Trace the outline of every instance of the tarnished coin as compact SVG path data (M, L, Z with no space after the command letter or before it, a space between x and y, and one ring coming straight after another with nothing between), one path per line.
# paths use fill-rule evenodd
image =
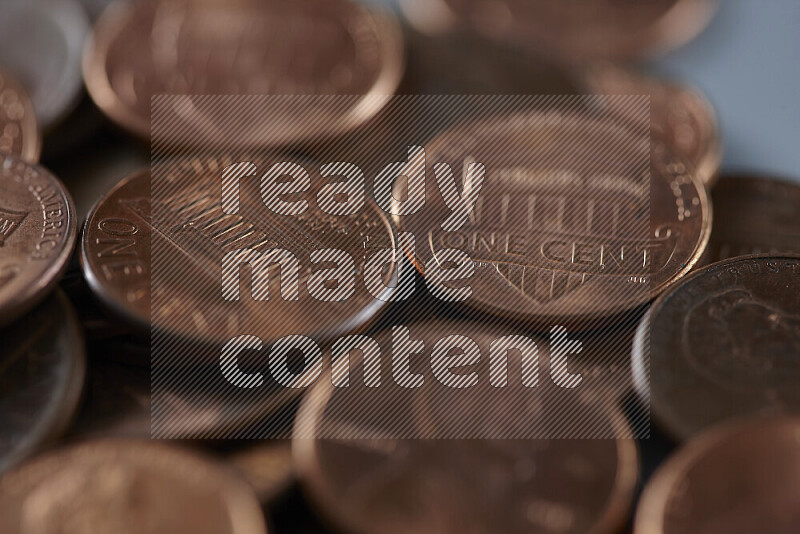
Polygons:
M23 318L0 330L0 420L0 473L31 454L48 441L61 435L70 424L77 409L85 380L86 360L84 343L77 318L67 298L59 291Z
M520 357L508 355L508 388L489 386L489 365L485 359L493 335L504 330L470 322L433 321L409 326L411 340L423 340L425 348L414 346L409 370L425 380L418 390L393 383L389 353L381 352L380 384L365 385L368 376L376 377L350 355L351 370L345 387L334 387L328 377L322 378L305 398L295 423L293 454L301 482L321 511L343 531L361 533L435 532L439 533L528 532L556 533L617 532L626 519L637 481L638 465L637 449L622 416L614 409L606 409L596 397L585 401L579 389L569 392L572 402L562 395L561 416L551 419L538 401L545 399L535 389L515 387L520 379ZM459 336L469 337L484 351L480 363L460 368L456 372L463 380L473 370L488 388L466 386L462 389L431 386L435 380L428 362L435 340ZM576 435L583 431L606 439L502 439L511 436L526 436L536 425L558 427L558 419ZM500 439L429 439L425 437L455 435L448 430L478 432L480 427ZM382 350L391 347L384 334L375 336ZM591 411L594 417L585 420L578 412ZM550 374L541 369L541 382ZM441 433L431 431L435 425Z
M251 486L262 504L267 504L273 501L287 489L294 479L294 471L291 456L291 445L289 440L265 440L242 450L238 450L228 455L227 460Z
M38 127L32 104L23 87L8 73L0 70L0 152L10 153L18 156L27 161L37 162L41 151L41 141L39 135Z
M221 177L224 169L234 161L224 157L188 158L170 163L154 178L151 196L151 171L145 170L128 177L106 195L89 214L82 238L81 263L89 285L105 305L147 330L152 323L157 330L222 344L244 333L260 336L265 341L299 333L321 341L365 326L387 302L371 294L363 283L353 283L353 292L325 301L312 297L307 288L317 267L311 260L312 252L334 248L353 258L354 275L362 274L367 258L380 249L396 248L396 232L385 214L369 202L355 215L331 216L321 210L315 200L322 178L312 178L313 188L304 195L310 207L302 216L282 216L270 210L262 202L257 179L241 179L240 207L237 214L225 214L221 204ZM248 249L264 252L274 248L292 253L298 259L298 298L286 298L289 278L283 279L283 292L276 286L272 298L250 298L251 286L243 284L241 299L224 299L221 287L223 259L228 253ZM283 158L252 159L252 163L264 172ZM387 281L398 271L393 263L386 273Z
M73 201L61 182L40 166L27 163L13 156L0 153L0 190L4 193L0 197L0 325L8 323L24 314L44 298L52 289L65 270L70 259L76 239L77 229Z
M645 489L636 516L634 534L749 534L759 532L774 534L795 534L800 528L800 477L796 476L800 468L800 419L795 417L743 421L715 429L692 441L662 466Z
M0 4L0 64L11 71L27 89L32 101L38 122L46 133L65 117L78 103L83 87L81 76L81 58L84 42L89 33L89 21L83 8L73 0L43 1L7 0Z
M628 58L662 52L679 46L690 40L704 28L716 10L716 0L662 0L643 2L629 2L625 0L564 0L556 2L549 0L403 0L401 4L412 23L422 31L439 32L464 26L495 39L531 48L570 60L579 60L593 58Z
M800 253L800 186L794 183L766 177L747 175L732 175L723 177L710 192L714 208L714 220L708 248L704 259L713 262L740 255L757 254Z
M716 115L712 106L698 90L682 85L653 78L606 62L588 67L583 74L583 80L587 90L592 93L615 95L650 95L650 114L639 119L643 126L657 129L665 142L689 164L695 169L697 175L707 187L716 181L722 157L722 146L717 125Z
M587 326L645 304L690 270L705 249L711 225L711 208L704 188L691 169L663 140L646 134L636 135L615 120L578 113L555 112L551 113L527 113L463 125L446 132L426 146L426 158L430 165L450 164L459 191L467 191L463 184L484 172L485 178L471 214L456 231L443 228L452 212L436 181L446 175L427 169L425 187L427 203L421 213L400 217L398 224L416 237L415 264L428 277L431 266L445 268L451 262L444 252L453 248L469 255L475 268L468 281L472 294L462 303L481 311L527 321L531 328L548 329L554 325Z
M718 422L741 414L800 413L800 318L800 256L748 256L729 259L700 269L654 303L649 318L640 324L640 339L649 339L649 351L641 344L634 344L633 358L635 385L641 397L649 398L652 415L674 438L685 439Z
M363 95L347 99L328 99L322 107L312 106L310 99L290 105L286 98L260 99L272 111L270 120L282 126L265 130L264 114L235 113L236 119L231 118L232 109L209 104L206 98L188 98L163 108L154 105L153 115L163 127L157 137L170 143L191 144L190 135L196 135L198 129L218 131L220 140L263 146L288 143L302 139L334 134L357 126L376 114L399 84L403 68L402 35L396 22L386 15L379 15L346 0L282 0L278 1L238 0L232 2L172 0L148 0L136 3L112 5L99 20L84 58L84 75L88 89L98 106L121 127L149 140L151 133L151 94L304 95Z
M45 534L65 532L86 532L170 534L262 534L266 532L263 517L257 501L248 487L230 472L210 461L182 450L146 442L120 440L91 442L55 451L29 462L6 474L0 481L0 531L24 534Z

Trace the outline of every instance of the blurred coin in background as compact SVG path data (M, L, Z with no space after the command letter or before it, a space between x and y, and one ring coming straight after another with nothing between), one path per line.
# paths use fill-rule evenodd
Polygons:
M800 419L795 417L740 421L717 428L700 435L663 464L645 488L636 514L634 534L750 534L760 532L774 534L795 534L800 528L800 454Z
M226 459L251 486L262 504L267 504L272 502L288 488L294 479L294 472L291 455L291 444L289 440L278 439L274 440L262 440L229 454Z
M89 33L89 22L83 8L73 0L52 0L40 1L18 0L5 0L0 5L0 65L14 74L26 88L31 98L38 122L45 134L53 128L77 105L83 89L81 74L81 58L84 42Z
M89 442L51 452L20 466L6 475L0 485L0 530L5 532L38 533L79 531L84 532L171 534L262 534L266 532L262 513L250 488L231 472L209 460L187 451L143 441L108 440Z
M713 107L700 92L696 89L646 76L610 63L603 62L591 65L583 71L582 78L588 92L612 95L650 95L650 112L642 125L658 130L660 135L685 161L693 166L699 178L708 187L716 181L722 157L722 145Z
M293 454L298 474L311 500L336 527L351 533L377 533L434 532L441 533L488 532L617 533L630 509L638 473L638 452L622 413L596 397L582 395L577 389L561 395L548 388L548 394L520 385L522 356L516 351L508 351L508 387L459 389L433 385L435 378L426 375L419 389L403 387L392 380L392 358L381 357L381 384L368 386L363 356L350 353L348 383L335 388L327 377L317 382L304 399L295 422ZM419 373L428 365L418 366L433 349L431 340L453 334L469 337L485 352L494 335L504 330L473 322L433 321L410 326L411 339L425 341L425 351L415 353L410 372ZM507 439L550 430L606 439ZM469 367L488 386L488 357ZM440 439L456 435L499 439ZM385 337L375 336L383 349L388 348Z
M472 163L484 165L486 176L473 214L457 231L443 231L441 225L451 213L438 189L434 173L427 172L426 190L431 191L424 213L404 217L397 224L417 237L415 265L424 274L431 262L441 263L436 254L451 247L468 253L476 267L470 281L472 292L464 304L480 311L526 321L528 328L549 330L554 324L586 328L645 304L689 271L705 249L711 225L711 209L705 188L691 169L664 140L654 137L652 143L646 128L637 132L604 115L596 117L583 112L557 111L541 113L523 113L461 125L442 134L426 146L428 161L450 163L462 177ZM626 97L619 97L614 107L625 105Z
M0 345L2 352L0 359L0 428L2 432L0 439L0 473L32 454L47 441L59 437L71 424L81 398L86 372L86 357L83 338L75 312L64 294L58 291L23 318L0 330Z
M43 299L53 288L66 269L75 244L77 233L75 210L71 197L60 181L43 168L23 161L13 156L0 154L0 190L4 193L0 198L0 324L6 324L19 317Z
M708 248L704 258L707 263L723 260L732 257L751 254L800 253L800 187L796 183L762 175L724 175L711 191L714 208L714 220Z
M744 414L799 413L800 407L800 256L738 256L698 270L654 303L648 319L642 321L637 339L644 341L649 334L649 350L641 342L634 344L633 359L635 386L641 397L649 401L654 420L673 437L683 440L720 421Z
M646 56L667 51L688 42L706 26L716 10L717 0L662 0L643 2L631 2L624 0L563 0L555 2L551 0L401 0L401 7L412 25L424 32L436 33L465 27L494 39L533 49L539 52L569 60L625 58Z
M41 149L41 141L36 118L31 101L23 87L6 71L0 69L0 152L10 153L30 162L38 161Z
M200 128L213 133L217 128L219 142L234 140L252 145L272 145L334 134L357 126L376 114L396 88L403 73L403 42L399 26L389 15L375 14L348 0L281 0L277 1L239 0L231 2L171 0L147 0L134 4L118 3L108 8L98 22L83 60L85 82L96 104L117 124L145 139L150 139L151 94L294 95L293 106L281 98L264 99L274 107L272 121L282 126L270 128L245 113L232 118L229 110L213 106L203 109L203 99L186 99L159 112L161 124L167 124L160 134L162 141L191 144L190 136ZM299 104L296 95L364 95L340 101L333 100L322 110Z

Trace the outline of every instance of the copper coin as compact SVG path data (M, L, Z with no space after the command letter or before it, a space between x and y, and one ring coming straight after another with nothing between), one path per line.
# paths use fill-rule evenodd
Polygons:
M0 188L3 192L0 202L0 325L6 324L19 317L32 308L50 292L66 269L76 240L77 230L73 201L61 182L44 169L36 165L27 163L13 156L0 153Z
M711 193L715 216L708 248L704 259L711 262L748 254L759 254L800 253L800 188L797 184L768 177L748 175L726 175L716 184Z
M0 473L31 454L48 441L60 436L70 424L78 407L85 379L86 359L83 338L76 314L65 295L59 291L23 318L0 330L0 344L3 348L3 355L0 361L0 428L4 429L0 443Z
M352 533L448 532L616 532L625 521L637 481L638 459L635 441L628 439L623 416L589 401L580 410L594 409L593 427L604 439L428 439L431 424L440 424L443 432L461 422L472 430L478 418L497 436L522 435L543 420L530 416L539 396L529 389L526 396L530 404L519 403L520 389L490 400L484 390L452 390L453 397L442 412L433 407L428 394L444 393L443 388L413 390L394 384L386 362L391 359L382 353L382 383L376 387L365 386L362 366L352 360L348 387L335 387L324 377L306 396L296 419L293 451L299 477L313 501L338 528ZM490 328L475 322L430 321L409 326L412 338L424 340L426 348L410 369L422 373L427 365L421 363L430 353L433 339L455 334L469 336L484 350L501 328ZM374 336L384 350L391 345L384 334ZM512 371L509 357L509 383L520 375ZM427 385L433 382L429 367L424 376ZM573 407L583 404L576 395ZM576 413L565 409L566 419Z
M230 472L203 457L178 449L146 442L109 440L90 442L54 451L29 462L6 474L0 482L0 526L4 532L48 534L66 531L169 534L262 534L266 532L263 516L257 501L248 487Z
M242 186L239 214L224 214L220 199L220 178L223 169L233 161L224 157L185 158L168 164L151 189L151 171L145 169L127 178L110 191L89 214L82 238L81 263L89 285L105 305L146 330L152 324L159 330L220 344L245 333L261 336L265 342L287 335L302 334L321 341L361 327L375 318L386 302L373 296L362 283L355 284L352 296L342 301L324 302L311 297L304 289L314 266L309 257L314 250L333 248L343 250L353 256L357 273L361 273L367 257L380 247L395 247L396 232L386 215L370 202L356 215L333 217L322 211L314 200L319 186L305 194L310 206L303 216L291 217L276 214L264 206L256 182ZM237 301L224 300L221 293L222 260L226 253L244 249L263 251L273 248L287 250L299 258L299 282L304 288L296 300L283 299L279 294L263 302L244 297ZM264 172L272 166L272 160L251 159ZM157 254L161 264L152 265ZM318 177L311 181L317 184L323 180Z
M0 70L0 152L10 153L18 156L27 161L37 162L41 151L41 141L39 136L38 127L32 104L23 87L8 73Z
M646 117L643 125L659 130L661 135L674 151L683 157L685 161L693 166L698 176L707 187L716 181L723 153L714 109L705 97L696 89L646 76L610 63L600 63L587 68L582 76L589 92L613 95L640 95L645 94L650 96L650 114Z
M645 489L637 512L634 534L750 534L756 532L776 534L795 534L800 528L800 478L796 475L800 467L800 419L795 417L745 421L715 429L695 439L662 466Z
M648 398L654 418L675 438L685 439L718 422L741 414L800 412L800 391L797 387L800 369L800 256L747 256L729 259L700 269L654 303L649 320L640 323L641 339L649 337L649 350L633 350L633 364L638 369L636 387L641 396Z
M713 0L662 0L647 2L628 2L624 0L569 0L554 2L546 0L404 0L405 10L421 30L438 31L464 26L493 38L531 48L569 60L579 60L591 58L628 58L662 52L675 48L689 41L705 27L715 11L717 2Z
M11 72L25 86L32 101L38 122L45 133L51 130L77 105L83 90L80 65L84 42L90 31L88 18L81 5L74 0L61 0L54 2L33 2L25 0L7 0L0 4L0 63Z
M287 440L267 440L240 450L235 451L227 456L227 460L236 471L250 484L259 500L263 504L269 504L286 491L294 479L294 470L291 455L291 442Z
M320 111L309 104L288 106L282 99L261 100L274 103L272 111L286 117L285 125L275 113L270 119L283 125L265 133L263 121L239 114L236 120L218 106L203 107L203 99L188 99L157 114L162 128L160 138L173 143L188 143L186 136L200 129L222 128L221 138L228 129L237 133L232 138L247 144L272 145L337 133L359 125L376 114L399 84L403 68L402 35L395 21L384 15L379 15L346 0L283 0L279 1L237 0L233 2L170 0L149 0L129 5L118 3L102 13L84 57L84 75L91 97L111 119L130 132L149 140L151 133L151 94L245 95L363 95L341 104L330 101L331 107ZM330 113L322 120L320 112Z
M440 193L434 173L428 169L426 183L427 204L421 213L403 217L398 224L416 236L416 265L424 273L439 251L452 248L468 253L476 267L468 282L473 293L463 303L480 311L527 321L532 328L549 328L554 325L587 326L645 304L689 271L704 251L711 225L711 208L704 188L688 165L657 137L653 139L651 155L649 135L637 135L611 118L598 119L583 113L528 113L455 127L427 145L427 162L449 162L460 182L467 166L480 163L485 169L484 183L471 217L456 231L444 231L440 225L451 213Z

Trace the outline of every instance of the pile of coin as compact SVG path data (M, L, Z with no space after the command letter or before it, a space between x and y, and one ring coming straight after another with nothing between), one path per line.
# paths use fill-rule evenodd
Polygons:
M629 62L681 46L701 31L715 12L716 1L402 0L405 19L349 0L83 0L5 0L0 6L0 388L0 531L15 534L68 532L261 534L266 532L615 533L649 534L800 533L800 184L768 175L721 173L722 143L713 106L696 88L639 73ZM393 96L429 94L582 94L581 106L566 113L547 98L522 114L476 118L432 133L430 161L467 161L479 147L489 147L482 202L469 223L470 231L521 236L516 245L541 256L523 265L488 253L476 263L469 301L448 306L420 294L405 302L376 300L362 289L342 307L313 302L288 316L258 316L270 342L288 333L334 337L368 330L381 348L393 344L392 320L405 322L428 356L442 334L468 335L483 350L499 335L520 332L540 335L548 325L563 324L598 342L603 351L585 350L569 370L598 385L569 407L570 415L590 414L598 440L564 433L538 439L514 439L541 419L508 401L488 404L480 391L459 397L414 399L387 388L367 415L347 409L358 386L344 393L327 380L305 389L279 389L220 410L214 401L188 402L184 392L154 385L151 348L200 347L224 342L200 295L185 293L179 307L152 284L156 241L180 294L182 280L209 276L207 249L284 246L306 252L336 246L355 253L365 246L353 237L368 232L372 242L394 243L401 231L433 236L433 218L390 218L369 200L365 213L336 222L317 212L296 224L223 213L215 183L231 159L184 154L209 128L249 146L305 156L312 144L331 154L354 147L352 134L391 138ZM160 95L340 95L337 106L276 108L270 135L243 117L232 132L219 120L228 110L165 104ZM621 221L642 223L660 248L645 248L643 272L602 270L602 239L629 239L616 233ZM174 185L183 196L173 225L164 228L152 222L150 140L155 154L178 152ZM458 435L465 420L474 432L489 430L502 439L398 439L393 427L432 427ZM520 154L571 172L498 176L492 164L524 161ZM436 251L421 242L408 256L422 280L431 276ZM266 421L283 429L281 440L209 439L247 436ZM618 100L586 95L650 95L644 116ZM199 356L186 364L200 383L220 378ZM339 431L369 427L387 439L335 439ZM180 263L188 247L175 227L198 231L193 262ZM648 218L623 195L645 183ZM593 157L566 159L551 147L560 140ZM594 176L599 161L608 162L622 179ZM163 431L150 424L168 418L171 440L149 440ZM633 131L646 134L646 147L630 141ZM428 209L447 214L443 199ZM429 171L427 189L438 189Z

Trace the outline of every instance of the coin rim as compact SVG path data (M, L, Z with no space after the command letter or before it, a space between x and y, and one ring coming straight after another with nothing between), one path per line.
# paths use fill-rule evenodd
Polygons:
M330 497L333 493L325 482L318 459L317 446L321 438L300 436L300 427L307 434L313 435L323 414L328 401L335 390L333 384L326 380L321 380L310 389L302 399L294 420L291 444L291 451L297 479L305 489L306 493L331 520L347 532L368 534L369 530L362 530L358 523L340 511L338 506ZM604 411L609 417L610 424L616 431L617 466L612 490L607 497L602 514L593 525L591 534L603 534L616 532L624 526L634 505L634 499L640 476L640 456L637 444L633 437L625 437L631 430L621 410L606 407ZM462 320L464 325L475 324L474 320ZM444 322L454 323L460 321L454 320L440 319Z
M800 254L787 254L756 254L737 256L706 265L685 277L678 283L662 294L655 300L637 328L637 336L648 340L647 346L652 350L653 345L649 341L651 334L653 321L657 318L657 314L666 306L667 301L675 295L686 285L701 277L706 276L709 272L731 264L763 259L788 260L795 260L800 261ZM677 428L673 428L658 405L652 403L652 390L650 380L652 370L650 364L651 356L645 361L643 351L643 344L634 344L632 350L632 369L634 373L635 390L639 399L647 403L651 416L658 425L667 435L678 443L686 441L699 434L707 427L696 429L687 433ZM636 370L646 370L647 380L636 380ZM720 424L724 424L727 418L711 425L712 427ZM732 418L747 416L747 414L741 414ZM649 319L646 324L645 318Z
M11 88L18 96L23 107L24 118L21 124L22 132L23 136L21 150L18 156L27 162L32 163L38 163L41 155L42 147L42 142L40 129L30 96L21 84L10 72L5 69L0 69L0 79L4 80L7 86Z
M70 264L77 240L77 225L75 204L69 191L60 179L39 164L29 162L17 156L3 153L0 158L10 158L36 171L41 178L49 180L64 200L67 222L65 233L64 245L47 267L43 269L37 282L46 281L40 285L34 283L13 294L5 304L0 305L0 326L5 327L30 311L51 294Z
M384 108L399 86L405 70L406 58L402 31L396 18L388 11L375 9L347 0L335 0L355 7L373 20L379 41L381 69L376 80L348 114L326 130L312 131L286 142L268 142L258 143L259 147L278 146L307 141L312 139L333 137L350 131L372 119ZM121 28L125 27L138 5L127 0L116 0L99 17L84 47L82 62L83 79L88 92L98 107L118 126L145 141L151 141L151 118L144 119L119 100L111 85L106 68L108 52ZM147 2L140 2L138 6L146 6Z
M655 473L643 490L633 520L633 530L635 534L664 534L664 524L667 507L673 492L689 469L703 460L721 444L742 434L764 433L765 430L787 427L800 431L800 417L782 416L761 417L747 416L736 418L714 426L695 437L658 467Z
M87 380L87 359L84 334L74 307L61 289L57 289L52 296L53 302L44 301L41 306L58 305L63 313L64 322L71 342L70 353L62 356L66 357L69 367L67 376L57 391L53 392L45 412L37 419L32 428L23 441L12 449L12 453L0 459L0 474L14 468L23 460L29 457L46 443L64 434L75 420L83 395L84 386Z

